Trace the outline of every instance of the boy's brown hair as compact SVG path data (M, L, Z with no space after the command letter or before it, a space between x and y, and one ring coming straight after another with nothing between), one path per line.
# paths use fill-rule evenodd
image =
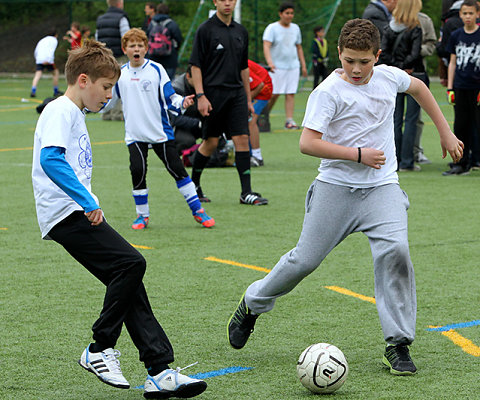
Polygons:
M114 78L119 78L120 74L120 67L113 55L112 51L105 46L105 44L94 40L87 40L82 47L69 51L69 55L65 67L65 73L68 85L74 85L78 77L81 73L88 75L90 79L94 82L98 79L103 77Z
M341 52L346 48L359 51L366 51L371 50L375 56L380 48L380 34L377 27L369 20L357 18L347 21L342 28L338 41L338 46Z
M127 43L131 40L139 41L143 41L145 45L146 49L148 46L148 39L146 33L142 30L138 28L132 28L124 34L121 40L121 44L123 49L125 49L127 45Z
M466 0L461 4L460 11L463 6L474 7L475 7L476 11L478 12L480 8L479 4L478 4L477 0Z

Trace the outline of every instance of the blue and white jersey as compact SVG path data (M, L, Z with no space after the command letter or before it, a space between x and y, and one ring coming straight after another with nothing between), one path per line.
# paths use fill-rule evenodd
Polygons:
M122 66L121 75L113 90L113 98L103 110L111 109L118 99L122 100L125 125L125 140L127 145L135 142L160 143L174 139L174 133L169 120L168 109L180 114L183 101L183 97L175 93L168 76L163 66L150 60L146 59L142 67L133 68L129 62Z
M65 159L71 167L79 181L98 204L98 198L91 192L92 162L92 152L89 135L86 126L84 113L66 96L62 96L47 105L39 117L35 131L33 153L32 178L38 221L43 238L47 237L48 232L57 224L73 212L79 210L85 210L47 176L40 163L42 148L60 148L65 149Z

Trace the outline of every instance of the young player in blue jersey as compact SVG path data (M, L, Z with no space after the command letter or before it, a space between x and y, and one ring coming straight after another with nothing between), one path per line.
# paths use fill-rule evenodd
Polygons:
M373 23L364 19L356 19L347 22L342 29L338 42L339 57L343 68L335 70L313 91L308 100L300 143L301 152L321 159L319 173L307 193L303 229L296 247L284 255L266 277L250 284L228 324L229 341L232 347L239 349L245 345L253 329L258 315L272 310L277 298L290 292L304 278L314 271L328 254L351 233L362 232L369 238L374 265L375 299L386 345L383 361L394 375L412 375L417 370L409 354L409 346L415 338L416 308L416 296L414 271L409 253L407 220L408 198L399 186L394 141L393 115L397 93L404 92L411 94L430 116L439 133L443 156L449 153L455 162L461 158L463 145L452 132L433 96L422 81L395 67L381 65L374 67L380 54L380 33Z
M85 122L85 109L98 112L112 96L112 89L121 72L111 50L107 49L104 44L94 41L86 41L83 47L70 51L65 70L68 87L65 94L47 105L39 118L35 132L33 155L32 177L38 222L41 230L42 238L55 240L82 265L106 286L103 307L99 317L92 327L94 341L82 353L79 363L83 368L97 376L101 381L118 388L130 388L129 384L123 375L118 358L120 352L114 349L124 323L139 353L139 357L148 371L144 394L148 398L192 397L204 391L207 385L204 381L190 378L168 367L174 360L172 345L154 315L142 280L146 269L146 262L142 255L112 228L105 220L97 198L91 191L92 161L92 150Z
M105 110L113 108L118 98L122 100L125 125L125 139L130 155L130 167L137 218L132 225L132 229L143 229L147 227L149 220L148 188L146 182L148 149L151 147L164 164L168 172L175 180L178 188L191 210L195 220L207 228L214 227L215 220L207 215L200 202L194 185L177 153L174 138L174 132L169 120L168 109L180 113L194 103L192 95L184 98L176 94L172 86L169 78L163 66L145 58L148 48L148 40L145 32L137 28L132 28L122 38L122 47L129 60L121 69L121 75L113 91L112 100L106 105Z

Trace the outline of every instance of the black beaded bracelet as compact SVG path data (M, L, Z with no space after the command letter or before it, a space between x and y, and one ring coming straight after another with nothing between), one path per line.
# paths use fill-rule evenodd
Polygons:
M361 147L358 147L358 156L357 163L361 163L361 154L362 156L361 151Z

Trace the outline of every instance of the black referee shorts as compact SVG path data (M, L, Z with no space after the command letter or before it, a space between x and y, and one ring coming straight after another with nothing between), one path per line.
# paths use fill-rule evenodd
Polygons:
M207 118L203 121L203 138L206 139L210 137L219 137L224 132L228 137L249 134L248 123L248 112L247 97L244 88L233 89L231 88L218 88L214 87L205 91L205 95L212 105L212 110Z

